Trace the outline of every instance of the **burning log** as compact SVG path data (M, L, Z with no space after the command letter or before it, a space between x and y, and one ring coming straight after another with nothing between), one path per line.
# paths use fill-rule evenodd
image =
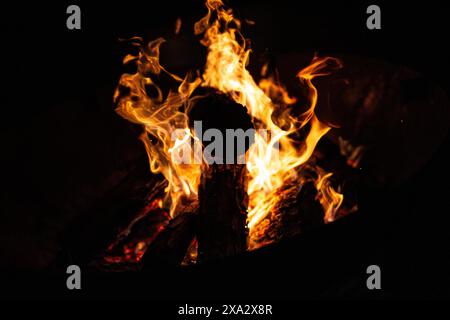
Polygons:
M244 252L246 248L247 231L246 226L246 209L247 205L245 176L246 171L245 164L241 163L246 152L253 139L252 132L248 138L248 144L236 144L233 140L237 136L229 134L238 132L243 133L254 127L249 116L242 105L235 103L229 96L209 88L202 88L206 93L203 98L198 100L190 113L190 122L202 121L202 126L205 131L209 129L219 130L224 138L222 149L216 149L214 155L205 153L206 159L209 165L203 170L199 190L198 245L198 261L214 260Z
M247 235L246 224L246 203L245 199L246 193L242 182L244 178L245 165L220 165L212 164L202 176L202 182L199 191L199 199L200 203L199 214L198 243L198 257L199 261L204 261L216 259L234 255L245 252Z
M190 245L195 236L197 228L197 216L195 207L176 216L148 247L142 259L145 268L157 266L179 266L183 260Z
M324 210L318 198L318 192L312 180L306 180L302 182L293 181L280 191L278 195L280 198L279 204L275 207L274 212L263 220L256 228L254 233L249 240L249 244L251 248L258 248L285 238L291 238L303 232L317 227L324 224Z
M280 207L276 209L281 213L276 234L281 238L291 238L301 233L318 227L324 224L324 210L318 198L318 192L313 181L304 181L303 183L293 186L292 187L292 195L288 195L284 201L280 202Z
M223 258L245 252L247 244L246 216L245 211L246 206L245 171L245 165L222 165L212 164L203 172L199 192L199 208L191 207L185 212L176 216L149 246L142 260L145 268L156 266L179 266L185 256L190 244L196 236L198 243L198 258L199 262Z
M133 168L129 170L128 175L103 197L87 212L66 231L63 241L63 249L56 258L51 267L65 266L72 263L83 265L90 264L96 256L101 255L108 247L112 243L116 240L118 230L124 230L138 215L142 213L145 209L157 196L162 194L166 184L161 182L160 177L149 173L147 161L143 157Z

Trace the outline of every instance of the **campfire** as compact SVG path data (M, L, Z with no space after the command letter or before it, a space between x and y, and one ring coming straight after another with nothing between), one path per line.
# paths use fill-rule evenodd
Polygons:
M141 38L135 37L128 41L137 48L137 53L125 56L124 63L136 65L137 73L122 75L114 96L116 111L120 116L142 127L141 139L147 153L151 178L141 182L142 186L135 195L139 203L130 220L118 231L114 240L100 258L99 264L110 267L124 265L186 265L228 257L254 250L300 233L313 227L332 222L355 209L355 204L343 205L342 181L335 180L334 175L319 164L316 146L333 126L320 120L316 113L319 92L314 85L314 78L325 77L343 67L342 62L337 58L313 56L311 64L300 70L292 70L298 89L294 96L279 79L276 72L265 63L259 75L252 75L247 68L251 54L248 41L241 33L241 21L219 0L206 0L207 14L195 24L193 30L207 50L206 63L201 70L193 70L185 75L176 75L160 64L160 49L166 40L159 38L146 44ZM175 33L179 32L181 21L177 20ZM351 146L345 145L345 152L351 153Z

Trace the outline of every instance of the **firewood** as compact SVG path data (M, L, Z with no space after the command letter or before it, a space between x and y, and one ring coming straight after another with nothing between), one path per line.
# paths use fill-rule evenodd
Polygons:
M150 172L146 158L142 158L129 171L126 177L117 185L104 196L97 201L95 205L72 224L70 230L65 230L62 242L63 249L52 264L51 268L56 268L75 263L79 265L87 265L99 255L105 252L110 244L114 242L120 231L126 228L135 217L157 196L162 196L166 184L162 181L161 177Z
M246 248L247 231L246 226L246 209L247 205L245 176L246 170L245 165L237 160L242 159L252 142L254 133L247 129L254 129L251 119L244 106L237 103L229 96L211 88L202 88L198 93L204 95L198 99L190 112L190 122L201 121L203 130L214 129L222 133L224 150L215 150L214 159L203 169L199 191L198 242L198 262L218 259L244 252ZM250 132L249 140L244 143L242 148L237 148L236 141L226 141L235 138L226 134L232 130L238 130L242 132ZM226 148L227 144L234 145L233 150Z
M199 214L198 243L198 256L199 262L217 259L238 254L244 252L246 248L247 231L246 226L246 194L243 182L243 173L245 169L245 165L215 165L213 164L204 172L199 192L199 199L200 203Z
M175 267L181 264L188 248L195 236L197 225L197 215L194 208L190 208L187 212L182 213L173 218L167 226L148 247L142 259L142 263L144 264L144 270L154 267L170 266Z

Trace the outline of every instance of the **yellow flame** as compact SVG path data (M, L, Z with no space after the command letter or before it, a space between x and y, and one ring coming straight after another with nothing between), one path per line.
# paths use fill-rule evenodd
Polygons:
M295 169L308 161L321 137L329 131L330 127L319 121L314 112L317 102L318 93L312 81L315 77L327 75L327 69L341 67L340 61L334 58L328 57L321 58L315 57L310 65L297 74L301 85L306 86L309 104L303 114L296 118L285 112L278 116L277 123L283 126L284 130L273 121L274 111L282 105L291 106L297 102L296 98L289 95L286 89L271 78L263 78L258 85L246 68L250 52L245 45L245 41L239 32L240 22L234 18L231 9L225 9L221 0L207 1L208 14L194 26L196 33L204 32L202 43L208 47L208 53L202 85L213 87L228 94L237 102L245 106L257 127L267 129L270 133L270 138L256 133L254 143L247 152L247 167L249 178L247 193L249 197L248 216L248 226L250 230L250 248L255 237L255 226L271 213L280 199L279 191L286 182L296 178L298 173ZM289 135L308 124L311 126L302 147L296 146ZM328 183L325 192L327 196L335 195ZM210 22L213 12L217 16L216 20ZM327 213L327 217L331 217L331 209Z
M164 69L159 63L159 49L164 40L160 38L149 43L145 49L141 44L141 39L135 37L133 42L139 49L139 54L135 56L128 55L124 60L124 64L130 61L137 61L137 72L133 74L123 74L113 98L117 104L116 111L123 117L135 123L142 124L145 130L141 136L149 158L150 168L153 173L161 173L168 182L166 193L166 202L170 207L171 216L176 215L178 205L183 199L196 200L201 171L200 165L193 161L189 164L181 163L174 160L177 151L181 149L183 144L191 143L189 137L195 137L194 133L189 128L187 115L181 110L186 104L192 92L200 83L200 79L196 78L190 81L191 77L187 76L184 80ZM165 98L162 91L153 81L151 76L160 74L162 71L180 83L177 92L169 92ZM152 88L156 93L156 97L151 97L146 93ZM180 132L184 132L184 136L173 138ZM123 90L127 93L122 96Z
M327 75L330 69L341 68L340 60L329 57L314 57L310 65L297 73L298 83L306 89L306 105L299 105L297 97L291 97L285 87L267 75L267 67L263 71L263 77L258 84L246 68L249 62L250 51L247 47L247 42L240 32L240 21L233 16L232 10L225 7L221 0L206 0L207 14L194 25L195 35L202 35L201 43L208 48L206 64L201 78L192 79L187 75L184 80L170 73L159 64L159 49L164 40L160 38L143 47L139 38L133 39L135 45L140 48L138 56L125 56L124 63L136 60L138 69L137 74L123 74L119 87L115 94L115 99L118 103L117 112L126 119L144 125L145 131L141 137L145 145L149 157L151 172L162 173L168 183L166 201L170 203L172 217L176 214L183 199L196 200L202 166L194 164L177 164L174 157L177 152L188 144L195 135L188 127L188 116L181 108L189 104L193 90L200 85L215 88L229 95L234 101L245 106L254 123L255 129L265 129L269 134L257 130L254 143L246 153L246 163L248 178L247 192L249 200L247 221L249 230L249 249L256 248L258 239L263 235L255 230L258 225L269 225L268 214L279 214L275 210L277 204L282 198L283 186L294 181L301 183L301 168L310 158L318 142L331 128L320 121L315 114L318 92L312 82L315 77ZM336 211L342 202L343 196L334 190L328 180L329 176L322 173L321 169L317 168L319 178L316 182L320 200L325 209L325 221L332 221ZM164 72L180 83L177 92L170 92L165 98L161 89L155 84L150 76ZM307 136L300 142L291 137L300 130L308 130ZM291 108L301 108L305 111L298 116L292 115ZM152 87L156 92L156 97L150 99L146 87ZM121 87L127 87L129 92L125 97L121 96ZM171 139L176 129L182 129L175 140Z

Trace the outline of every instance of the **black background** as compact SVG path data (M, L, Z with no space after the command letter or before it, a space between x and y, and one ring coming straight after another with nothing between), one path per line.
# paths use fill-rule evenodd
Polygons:
M117 39L139 35L148 40L161 36L172 39L175 20L182 17L184 40L188 42L192 24L206 13L202 1L177 2L169 1L128 1L119 3L77 2L82 10L82 30L66 29L66 8L70 3L20 3L2 5L0 22L2 75L1 108L2 231L0 241L3 284L0 288L3 297L37 297L91 298L98 297L172 299L185 303L197 297L221 302L239 300L263 302L278 299L347 297L356 298L441 298L449 296L448 171L448 136L429 160L416 174L401 185L388 189L360 189L361 199L359 213L326 226L315 233L247 256L189 271L163 270L156 274L85 275L81 292L70 292L65 289L65 274L50 274L45 271L46 256L44 248L51 251L55 236L46 230L52 229L61 232L62 215L74 217L93 199L93 191L104 188L106 176L141 147L122 119L113 112L112 97L117 81L124 70L120 60L128 52ZM237 15L257 22L247 33L256 54L268 50L275 55L294 51L357 54L409 67L432 79L449 94L448 25L444 2L377 2L382 9L382 30L370 31L365 27L367 2L278 1L229 1ZM183 44L168 51L168 63L201 65L202 48L188 49ZM365 269L371 263L382 267L382 291L370 292L365 287Z

